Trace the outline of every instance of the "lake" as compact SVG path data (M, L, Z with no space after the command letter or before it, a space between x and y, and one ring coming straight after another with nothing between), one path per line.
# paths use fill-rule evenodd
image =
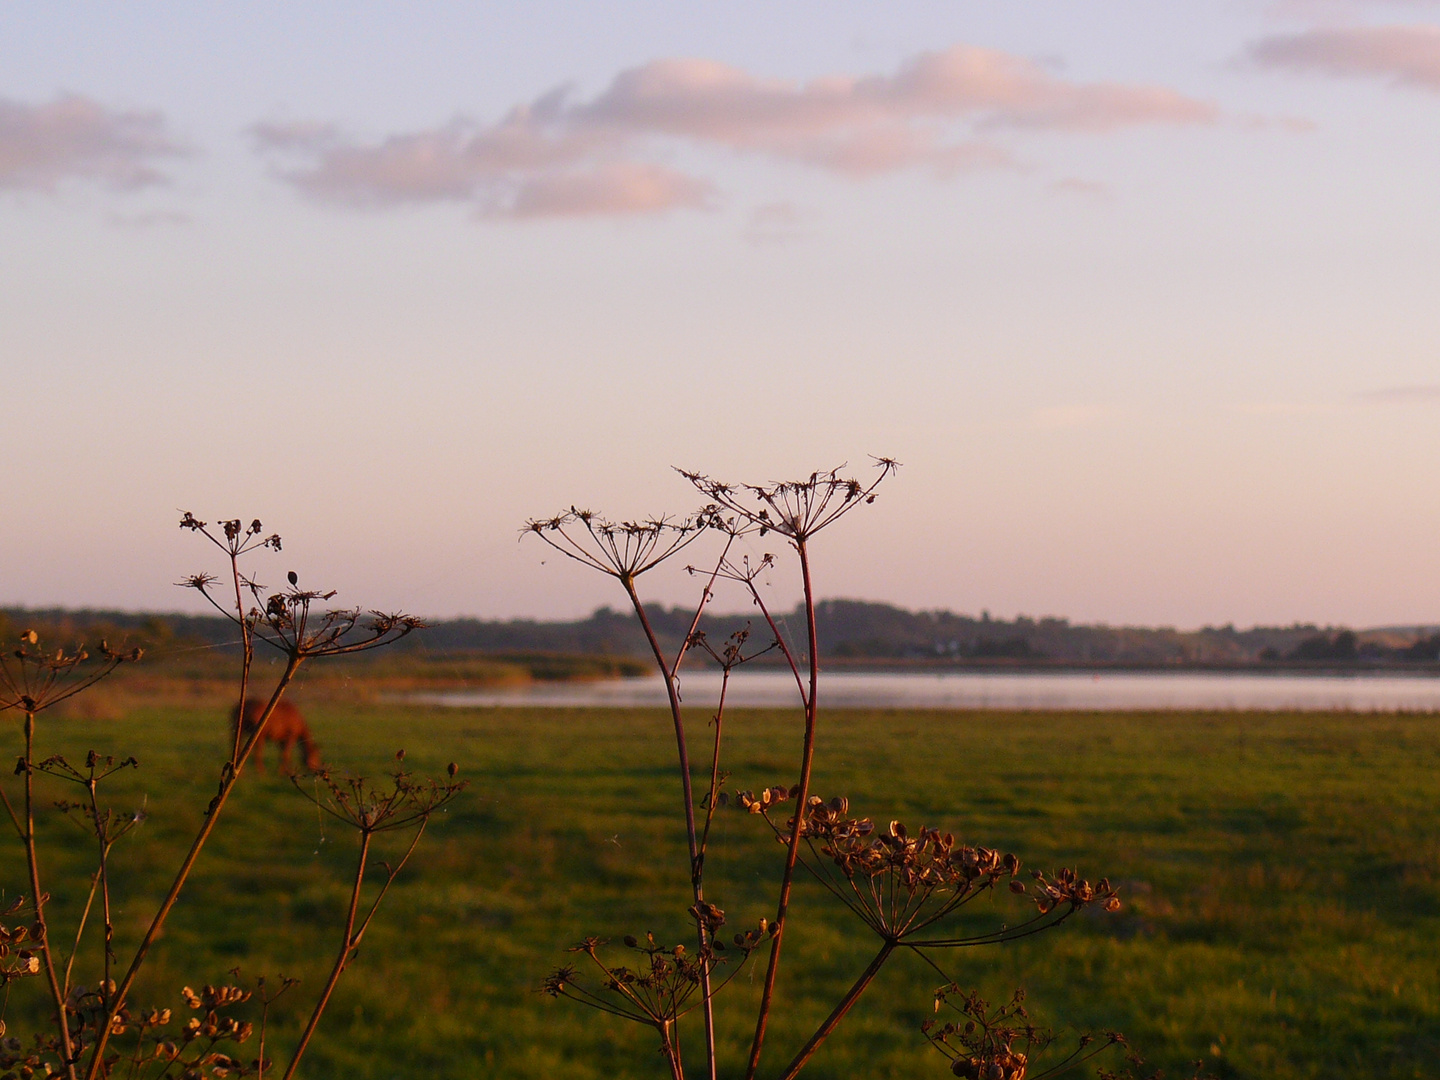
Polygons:
M1384 675L1324 675L1212 673L1044 672L995 673L985 672L821 672L820 697L821 709L1058 710L1153 710L1426 712L1440 710L1440 678ZM666 702L665 686L659 677L592 682L541 683L520 687L415 695L408 700L459 707L618 707L663 706ZM726 703L735 707L790 707L797 703L795 681L788 672L770 669L737 673L732 677ZM714 670L697 669L681 676L682 699L693 708L713 709L722 677Z

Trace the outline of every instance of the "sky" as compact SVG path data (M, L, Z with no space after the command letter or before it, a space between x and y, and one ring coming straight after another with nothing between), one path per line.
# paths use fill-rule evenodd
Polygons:
M818 593L918 607L1146 625L1440 623L1440 2L1366 0L772 2L27 4L0 0L0 390L10 471L0 523L0 603L193 610L173 581L215 565L178 516L259 518L286 541L254 565L263 582L292 569L342 603L438 616L569 618L624 599L616 584L520 539L523 523L578 504L621 518L690 511L699 500L675 466L741 482L791 479L843 464L863 477L874 454L903 463L876 500L816 539ZM678 566L645 579L651 597L685 603L696 589ZM770 583L778 603L796 596L788 565Z

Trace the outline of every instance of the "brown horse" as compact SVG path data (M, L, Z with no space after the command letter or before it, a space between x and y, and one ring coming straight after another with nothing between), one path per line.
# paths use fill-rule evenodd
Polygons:
M262 752L266 741L277 743L281 773L291 775L290 760L291 748L298 742L303 750L305 766L312 770L320 769L321 761L318 748L299 709L287 699L282 699L276 706L254 748L253 757L257 773L264 773ZM265 700L249 699L245 702L243 720L238 705L231 713L231 730L233 739L236 722L240 723L242 737L249 736L254 730L267 704Z

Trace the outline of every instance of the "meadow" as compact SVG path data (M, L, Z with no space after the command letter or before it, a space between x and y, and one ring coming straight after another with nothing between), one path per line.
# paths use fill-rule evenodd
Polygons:
M1186 1076L1197 1058L1217 1077L1434 1077L1440 1050L1440 727L1432 715L822 712L814 791L849 796L853 813L949 828L967 841L1000 847L1047 871L1065 864L1121 884L1122 912L1085 914L1045 936L941 957L955 979L997 1001L1023 985L1036 1018L1063 1031L1119 1029L1170 1077ZM393 890L339 990L301 1073L308 1076L606 1078L666 1076L652 1033L537 992L581 936L635 933L686 941L689 897L668 714L661 710L463 710L302 698L329 765L377 776L402 746L414 771L440 773L453 759L473 785L436 822ZM282 1047L294 1039L334 953L354 844L275 774L247 772L133 996L136 1005L179 1005L179 987L282 972L304 981L277 1005L271 1036ZM120 717L41 716L36 754L134 753L142 767L111 780L111 803L144 807L148 820L112 854L119 953L137 940L212 791L227 737L223 710L206 703L127 707ZM947 1076L946 1064L918 1034L940 978L917 959L900 953L805 1073L817 1078ZM779 1068L869 959L874 947L836 902L799 877L765 1072ZM755 817L722 813L706 881L735 927L753 924L772 902L781 849ZM741 711L726 716L730 789L790 782L798 735L796 713ZM53 813L40 825L55 926L72 926L90 867L83 833ZM759 968L746 970L718 1001L722 1061L741 1061L758 989ZM38 986L13 986L6 1014L13 1035L43 1015ZM23 886L23 858L10 835L0 860L7 897ZM0 753L20 755L19 723L5 723ZM997 895L995 918L1019 917L1021 900Z

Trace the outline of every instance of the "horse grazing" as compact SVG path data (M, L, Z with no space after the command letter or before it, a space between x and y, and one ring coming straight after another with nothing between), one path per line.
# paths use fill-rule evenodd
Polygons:
M312 770L320 769L321 761L318 748L299 709L290 700L282 699L276 706L254 748L253 757L257 773L264 773L263 750L266 740L278 745L280 771L284 774L291 775L290 758L291 748L298 742L303 750L305 766ZM240 725L242 737L248 737L255 729L268 702L249 698L245 703L242 717L239 706L232 710L231 729L233 739L236 723Z

